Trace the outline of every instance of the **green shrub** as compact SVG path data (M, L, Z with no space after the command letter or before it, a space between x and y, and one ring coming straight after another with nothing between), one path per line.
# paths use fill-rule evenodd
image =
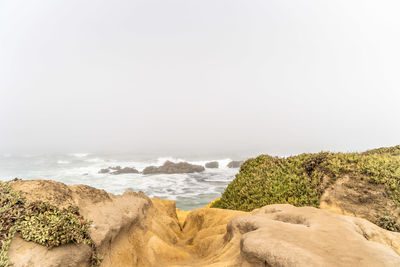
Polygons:
M101 260L97 257L96 249L89 235L90 222L86 220L80 215L77 207L71 206L67 209L61 210L45 202L40 201L29 203L17 192L11 189L10 185L7 183L0 182L0 266L9 266L10 264L7 255L8 248L15 233L19 233L24 240L34 242L51 248L72 242L75 243L84 243L92 246L92 256L91 261L93 266L97 266Z
M400 204L400 157L397 156L400 146L390 148L383 148L362 153L335 153L323 152L311 154L305 154L284 158L280 158L263 155L248 160L242 164L240 171L226 189L220 200L215 202L211 207L248 211L270 204L288 203L297 206L310 206L319 207L319 200L326 188L339 178L347 174L352 179L366 179L372 184L380 184L384 185L388 196L398 205Z
M364 154L388 154L394 156L400 156L400 145L396 145L398 146L388 147L383 147L366 151Z
M50 204L42 202L34 202L27 205L27 210L25 211L25 215L17 224L17 229L23 239L37 243L51 248L72 242L77 243L82 243L91 244L89 233L90 223L86 221L76 212L70 212L71 208L69 209L60 210Z
M389 214L386 214L379 219L378 224L380 227L390 231L399 232L400 232L400 225L397 221L397 219Z

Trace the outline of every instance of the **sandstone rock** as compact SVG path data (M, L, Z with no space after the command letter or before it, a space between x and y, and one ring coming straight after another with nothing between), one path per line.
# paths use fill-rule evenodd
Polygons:
M40 246L33 242L27 242L17 236L13 240L8 253L13 266L22 266L26 267L35 266L44 266L48 267L59 266L73 267L78 266L90 266L91 249L88 245L82 244L78 245L72 244L68 244L61 247L56 247L50 250L44 246Z
M144 215L147 209L152 205L151 200L142 193L135 193L131 191L127 191L122 195L114 195L106 193L105 191L82 185L68 186L59 182L41 180L27 181L18 180L10 183L14 190L22 191L24 196L30 201L40 200L48 202L60 208L65 208L71 205L75 205L79 207L80 213L87 219L93 221L91 228L91 236L101 256L106 259L112 258L113 252L115 249L116 240L125 239L129 237L128 231L133 227L141 227L140 225L144 220ZM14 238L9 249L8 254L11 262L15 263L15 267L22 266L26 267L35 266L45 267L50 266L87 266L88 259L86 246L72 244L51 249L48 249L32 242L27 242L21 239ZM73 261L68 261L70 256ZM127 249L131 253L135 253L131 250Z
M193 165L186 162L184 162L174 163L170 161L166 161L163 165L159 167L151 166L147 167L143 170L143 174L169 174L188 173L201 172L205 170L206 169L202 166L198 165Z
M266 206L252 212L250 216L242 216L234 218L228 225L226 240L234 240L240 238L241 257L240 261L242 266L400 266L400 256L398 255L400 246L399 233L395 233L384 230L364 219L333 214L327 211L309 207L296 207L289 205L282 204Z
M208 168L217 168L219 167L219 163L216 161L212 161L214 162L209 162L205 164L205 167Z
M240 168L240 166L245 162L243 161L232 161L228 163L227 167L232 168Z
M399 222L400 220L400 206L388 197L384 185L380 184L371 184L368 180L353 179L346 175L336 180L336 182L328 187L320 199L320 208L328 210L332 212L346 215L350 215L364 218L369 220L369 221L377 223L384 214L389 213L396 217Z
M364 219L334 214L327 211L309 207L300 208L289 205L270 205L249 213L237 211L204 208L195 210L186 215L182 230L185 249L195 256L192 262L170 262L170 266L242 266L246 267L283 266L394 266L400 266L400 234L384 230Z
M22 191L29 201L44 200L61 208L71 205L77 205L85 218L92 220L91 235L103 260L100 266L155 266L159 267L186 266L203 266L207 267L238 266L248 267L283 266L400 266L400 233L390 232L380 228L364 219L331 213L325 210L308 207L299 208L289 205L269 205L250 213L238 211L204 208L188 212L177 211L173 201L154 199L150 199L143 194L129 191L120 196L109 194L104 191L81 185L71 186L51 181L24 181L18 180L10 183L14 189ZM85 245L70 244L51 249L15 237L12 242L8 254L15 266L82 266L89 267L90 248Z

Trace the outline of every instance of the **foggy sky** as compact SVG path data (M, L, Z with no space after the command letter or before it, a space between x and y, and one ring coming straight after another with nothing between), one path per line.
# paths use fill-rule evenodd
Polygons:
M323 150L352 151L400 143L400 1L323 1L319 0L293 1L181 0L106 1L102 0L34 1L2 0L0 4L0 153L123 151L171 153L188 152L198 153L247 151L258 153L283 154Z

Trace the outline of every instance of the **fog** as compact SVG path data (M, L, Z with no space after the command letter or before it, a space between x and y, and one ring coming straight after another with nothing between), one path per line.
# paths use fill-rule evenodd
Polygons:
M116 151L168 153L265 153L282 155L323 150L354 151L400 143L400 1L323 1L319 0L299 1L176 0L110 1L97 0L33 1L3 0L0 4L0 153L38 153Z

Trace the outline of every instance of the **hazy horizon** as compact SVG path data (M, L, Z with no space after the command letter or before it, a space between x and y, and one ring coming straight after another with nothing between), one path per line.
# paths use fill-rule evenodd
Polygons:
M0 1L0 155L10 153L72 153L83 152L156 153L161 155L258 154L286 155L325 150L349 152L400 144L400 21L398 1L242 1L232 0L210 1L180 0L154 1L16 1Z

